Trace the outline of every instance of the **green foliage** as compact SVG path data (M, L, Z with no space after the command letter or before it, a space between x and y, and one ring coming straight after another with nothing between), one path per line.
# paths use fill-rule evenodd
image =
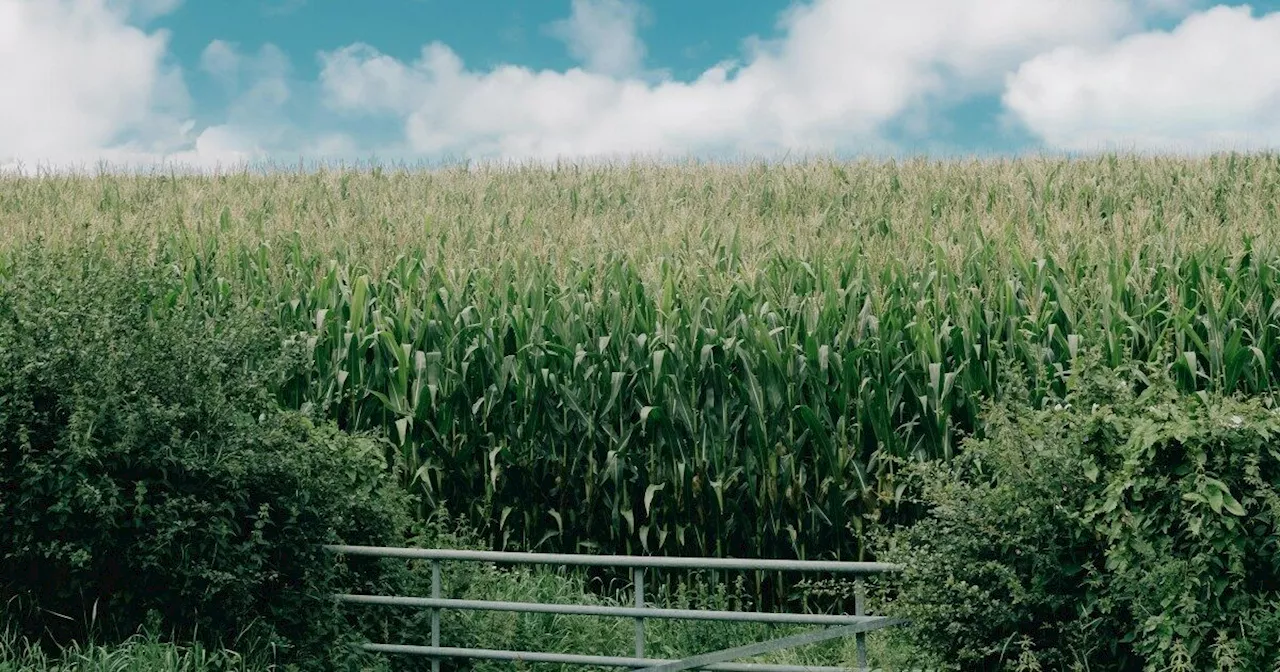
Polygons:
M1094 365L1070 379L1069 390L1059 403L1042 409L1006 400L985 414L984 439L968 441L960 457L948 464L920 465L910 470L909 483L928 513L920 523L885 537L881 559L906 563L889 610L914 622L905 633L925 654L959 669L1025 668L1034 662L1046 669L1098 669L1273 670L1280 660L1280 450L1280 414L1267 400L1180 393L1161 367L1134 367L1113 371Z
M196 643L181 645L165 642L154 636L135 636L115 646L75 643L52 655L39 646L16 636L12 630L0 631L0 672L243 672L277 668L254 665L233 651L210 649Z
M951 457L963 439L981 430L980 403L1009 393L1005 381L1020 381L1033 408L1060 395L1074 353L1091 348L1112 368L1138 362L1165 366L1182 393L1271 394L1280 371L1280 226L1280 153L1182 158L1105 156L1080 160L808 162L781 165L537 167L442 170L326 170L305 174L0 178L0 279L26 265L24 243L59 249L95 240L96 254L112 258L123 240L141 239L161 281L155 301L214 316L232 305L258 310L303 350L290 377L269 382L287 407L384 438L423 514L445 506L479 524L489 546L537 550L862 559L866 529L913 514L901 499L899 464ZM787 586L757 585L756 597L788 595Z
M94 634L109 642L128 637L149 621L165 634L215 645L271 646L293 661L313 656L345 633L340 612L325 596L339 577L337 564L318 547L324 542L383 543L402 540L408 514L407 497L387 475L383 448L375 442L279 409L270 391L290 360L276 329L253 312L205 303L194 297L175 302L175 278L134 250L108 255L88 246L76 252L27 251L0 288L0 506L0 600L8 605L22 633L51 642L85 641Z
M349 429L384 431L406 465L406 480L428 509L445 504L483 525L496 546L574 552L586 550L720 556L739 548L770 557L863 557L862 529L899 505L894 463L949 458L958 439L979 429L979 402L1002 394L1002 371L1023 381L1034 404L1058 396L1073 353L1091 345L1113 366L1132 361L1169 361L1180 390L1264 393L1279 370L1275 283L1280 257L1262 250L1218 248L1169 252L1157 241L1124 251L1083 249L1037 258L976 235L937 246L934 258L872 261L868 250L852 244L843 258L810 260L765 255L749 270L736 267L727 248L711 252L720 262L674 255L651 273L619 253L584 264L564 258L533 258L515 252L483 268L410 250L376 273L349 259L321 260L294 246L296 266L268 272L254 269L240 287L257 295L310 347L314 359L281 393L292 406L311 405ZM250 289L275 282L284 287L277 302Z
M896 464L952 456L960 440L979 430L979 404L1004 393L1003 378L1022 380L1034 405L1059 395L1073 352L1092 347L1112 367L1135 361L1166 363L1182 392L1271 393L1280 370L1280 252L1275 203L1280 202L1280 153L1182 160L1125 157L984 162L815 162L774 166L623 166L425 171L323 171L307 174L0 179L0 275L26 264L20 243L36 237L55 249L93 239L108 258L121 240L142 239L165 281L158 300L216 313L231 304L260 310L301 346L306 359L274 387L287 406L386 438L423 513L444 505L478 523L492 546L541 550L858 559L865 556L864 529L903 514Z

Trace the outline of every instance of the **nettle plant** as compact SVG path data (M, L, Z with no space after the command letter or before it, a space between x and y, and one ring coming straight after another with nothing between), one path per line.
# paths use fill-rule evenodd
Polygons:
M968 441L955 462L918 465L907 472L916 500L929 511L922 522L882 538L883 558L908 566L891 591L892 613L914 621L904 634L928 655L966 669L1174 669L1273 670L1280 661L1280 531L1280 412L1269 399L1178 393L1165 365L1111 370L1087 363L1071 378L1065 398L1038 408L1012 400L993 405L984 415L984 438Z

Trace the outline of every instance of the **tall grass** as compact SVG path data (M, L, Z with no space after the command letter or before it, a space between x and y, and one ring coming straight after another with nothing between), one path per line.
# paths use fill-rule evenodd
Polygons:
M232 307L268 311L310 348L312 362L279 391L282 399L355 429L380 428L392 439L425 511L444 504L485 526L495 545L543 550L861 558L864 527L895 511L901 491L894 472L903 461L949 457L1007 374L1023 379L1039 400L1060 387L1077 351L1092 347L1113 365L1128 360L1163 362L1177 372L1186 391L1269 392L1280 370L1277 230L1280 154L1183 159L1106 156L1097 159L718 166L486 167L438 171L334 170L309 173L0 178L0 280L28 246L88 246L92 254L143 253L172 270L173 286L151 309L198 299L213 314Z
M12 631L4 630L0 632L0 672L213 672L236 672L263 669L249 664L233 651L208 650L198 644L186 646L163 642L154 637L137 636L117 646L106 646L95 644L73 644L58 652L51 653L16 636Z

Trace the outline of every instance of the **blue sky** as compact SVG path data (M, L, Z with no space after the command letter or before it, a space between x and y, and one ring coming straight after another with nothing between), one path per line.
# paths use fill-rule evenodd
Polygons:
M360 41L375 46L379 51L404 61L414 60L423 45L436 40L448 45L471 67L484 70L512 63L537 70L565 71L580 65L548 26L572 14L570 0L478 0L471 2L440 0L379 0L376 12L353 11L354 3L310 0L226 0L222 2L186 3L169 15L158 17L151 25L173 32L172 51L176 59L194 72L188 83L197 110L208 110L206 121L216 122L228 100L215 78L197 72L201 53L213 40L225 40L251 52L268 43L278 47L290 58L292 86L305 87L319 79L321 66L316 54ZM636 31L646 46L646 61L680 79L692 79L725 58L737 56L745 35L776 36L776 18L790 3L776 0L650 0L643 3L645 17L636 22ZM377 136L386 137L396 134L395 121L383 119ZM311 116L304 98L290 112L295 117ZM343 125L330 114L329 124ZM367 130L367 120L361 120L360 127Z
M1196 0L544 0L379 0L361 3L326 0L0 0L0 93L23 104L0 106L0 166L167 162L209 167L259 159L545 159L606 156L731 157L796 154L962 154L1119 149L1178 152L1273 147L1280 144L1280 1L1218 4Z

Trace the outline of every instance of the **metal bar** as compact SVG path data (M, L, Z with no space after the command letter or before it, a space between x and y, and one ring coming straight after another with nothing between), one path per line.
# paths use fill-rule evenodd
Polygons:
M864 632L855 633L855 641L858 670L868 670L868 665L866 643L866 636ZM861 616L865 615L865 591L864 586L861 580L855 580L855 615Z
M638 658L645 658L645 623L644 616L637 616L635 619L635 656ZM644 608L644 569L638 567L633 569L634 575L635 605L636 609L640 609Z
M761 559L716 558L660 556L591 555L406 548L336 545L325 545L325 550L340 554L376 557L506 563L610 567L745 570L767 570L848 573L877 573L899 571L902 566L890 563Z
M370 652L392 654L432 656L534 663L550 663L638 668L677 661L665 659L639 658L484 649L385 644L364 644L361 648ZM720 663L707 665L702 668L716 672L857 672L851 668L835 666L813 666L753 663Z
M432 562L431 597L435 599L441 599L441 564L438 560ZM434 608L431 612L431 645L438 648L440 644L440 608ZM434 657L431 662L432 672L439 672L439 665L440 661L439 657Z
M653 618L785 624L832 625L857 625L892 620L885 617L850 615L749 612L655 608L649 607L640 608L597 605L580 605L478 600L425 598L416 597L341 594L333 596L338 602L353 604L399 606L435 609L450 609L572 615L641 618Z
M677 672L746 657L754 656L781 649L794 647L846 636L869 629L870 624L859 624L834 627L811 631L790 636L693 656L677 661L658 664L651 667L644 668L639 672Z

